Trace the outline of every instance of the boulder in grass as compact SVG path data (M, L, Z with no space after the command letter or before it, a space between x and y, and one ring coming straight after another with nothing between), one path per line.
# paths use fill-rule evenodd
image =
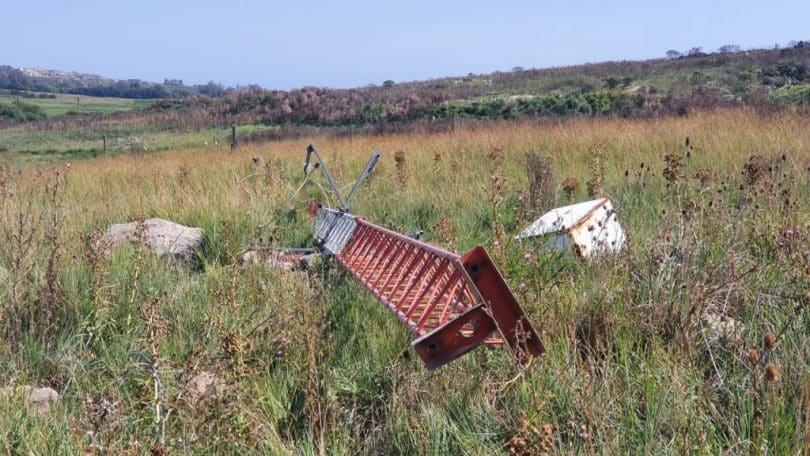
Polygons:
M137 243L142 241L145 246L161 257L166 256L181 260L188 260L194 257L194 252L202 246L203 240L203 232L202 228L189 227L158 218L153 218L139 222L134 222L111 225L99 241L106 247L117 247L126 243Z
M47 414L52 406L56 405L59 401L59 396L58 392L51 388L47 387L37 387L27 385L16 387L6 387L0 390L0 397L7 401L8 396L19 395L23 397L26 403L32 410L41 415Z

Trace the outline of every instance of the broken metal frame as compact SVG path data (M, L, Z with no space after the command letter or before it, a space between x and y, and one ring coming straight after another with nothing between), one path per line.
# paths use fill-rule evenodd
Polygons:
M307 179L314 168L310 156L315 155L341 206L341 211L320 206L314 221L314 236L317 249L335 259L336 263L349 272L396 316L416 336L412 345L429 370L435 369L461 356L480 345L506 345L517 361L522 364L546 350L507 284L484 248L479 246L462 256L374 224L349 212L349 205L358 188L375 166L381 155L375 150L345 200L316 146L308 145L304 171Z
M307 152L304 167L304 174L308 179L313 170L319 166L322 170L340 204L342 211L349 212L349 205L355 193L365 179L374 169L381 155L379 151L373 151L372 155L366 164L345 200L342 194L320 153L314 144L310 144L307 148ZM313 166L310 159L314 153L318 164Z

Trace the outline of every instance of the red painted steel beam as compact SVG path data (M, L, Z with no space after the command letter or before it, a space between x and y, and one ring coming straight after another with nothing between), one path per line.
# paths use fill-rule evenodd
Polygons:
M371 223L362 218L324 208L324 217L316 222L316 236L321 244L331 246L337 263L347 270L417 336L412 345L430 370L440 367L482 344L505 344L521 364L544 352L543 346L507 284L484 249L479 246L463 256L444 250ZM330 242L330 233L338 239L342 242Z

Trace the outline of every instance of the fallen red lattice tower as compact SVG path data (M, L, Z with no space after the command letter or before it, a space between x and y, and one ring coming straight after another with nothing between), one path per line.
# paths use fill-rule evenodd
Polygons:
M461 256L376 225L344 211L320 208L315 220L315 237L320 249L335 258L336 262L348 271L404 323L417 336L412 345L430 370L440 367L482 344L505 344L520 364L544 352L544 347L505 281L484 249L480 246Z

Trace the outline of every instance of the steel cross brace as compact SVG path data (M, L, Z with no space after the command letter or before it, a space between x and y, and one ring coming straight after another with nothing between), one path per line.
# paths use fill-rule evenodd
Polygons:
M375 167L381 155L379 151L373 151L372 155L358 178L355 182L347 197L344 198L340 189L329 171L327 166L320 153L314 144L310 144L307 148L307 152L304 167L304 175L308 177L313 170L319 166L322 170L325 176L337 198L343 212L348 212L351 201L357 190L368 175ZM311 164L311 158L314 153L317 161L317 165Z

